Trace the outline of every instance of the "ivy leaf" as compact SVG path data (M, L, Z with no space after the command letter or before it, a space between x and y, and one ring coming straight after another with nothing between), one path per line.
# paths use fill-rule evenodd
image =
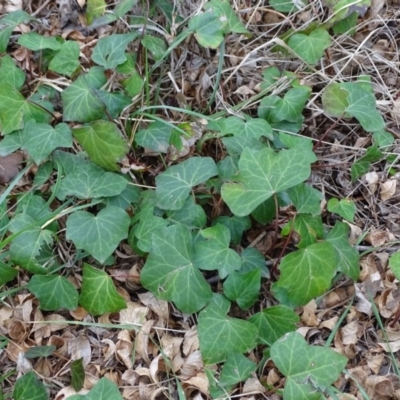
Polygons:
M143 39L141 41L142 45L149 51L153 54L154 58L156 61L162 59L163 56L167 49L166 43L163 39L150 35L144 35Z
M205 240L198 241L194 246L194 260L197 267L203 270L218 270L220 278L223 279L233 271L240 269L242 262L241 257L233 250L229 248L230 238L230 231L225 225L218 224L213 227L204 229L200 233Z
M169 148L169 143L172 130L170 126L165 124L160 121L155 121L150 124L146 129L140 130L136 133L135 138L136 143L140 146L153 150L154 152L167 153Z
M80 49L79 44L76 42L71 40L63 43L60 49L50 62L49 67L50 70L69 77L77 70L80 65L79 61Z
M56 346L52 345L48 345L50 346L36 346L31 348L25 352L25 358L30 359L42 357L48 357L53 354L56 349Z
M21 69L16 66L14 60L8 55L6 55L1 58L0 73L0 85L7 83L15 87L18 91L22 87L25 81L25 73Z
M205 226L207 221L207 217L203 207L195 203L193 197L188 197L185 202L184 206L179 210L171 211L167 211L168 220L177 223L181 223L186 225L190 227L201 228Z
M132 9L133 7L137 2L137 0L120 0L116 6L115 7L113 12L115 16L119 17L118 18L122 17Z
M18 271L14 268L13 268L2 262L0 262L0 286L1 286L8 282L13 280L18 274Z
M127 185L127 181L121 176L115 173L107 172L93 164L85 162L79 168L75 168L71 173L67 174L65 178L63 178L56 194L57 198L63 200L68 196L74 196L80 199L86 199L104 197L110 197L120 195Z
M61 47L61 43L53 36L44 36L39 34L35 32L29 32L31 33L22 34L18 40L18 44L25 47L30 50L35 51L47 49L58 51Z
M291 36L288 41L288 46L299 56L307 63L312 65L317 64L322 57L325 51L331 44L331 38L329 34L325 29L321 28L317 28L308 35L303 33L296 33Z
M267 148L260 150L252 150L246 147L241 156L239 162L239 168L240 172L239 176L235 179L238 183L224 183L221 191L222 197L234 214L238 216L246 216L256 209L260 205L274 194L301 183L309 177L311 171L309 155L305 152L298 152L296 148L281 151L277 154L273 149Z
M28 290L36 296L40 303L40 308L49 311L58 310L62 308L70 310L75 310L78 306L78 292L71 282L62 276L58 275L45 276L41 275L34 275L29 282L27 286Z
M204 307L209 301L212 295L210 286L193 262L192 236L188 227L181 224L176 224L159 230L153 234L152 247L151 251L141 272L141 284L159 298L164 300L173 301L182 312L190 314L198 311Z
M103 115L105 107L104 103L98 95L97 90L101 88L107 81L102 68L98 67L92 67L87 74L80 76L66 89L61 94L63 105L63 121L70 121L89 122L97 119L101 119Z
M328 202L327 207L329 212L331 212L335 213L339 215L343 218L353 223L356 210L355 202L349 199L343 199L339 200L335 198L331 198Z
M83 364L83 357L81 357L71 363L71 385L74 389L74 390L78 392L79 391L83 388L85 376L85 372Z
M121 133L117 127L113 122L102 120L90 122L90 124L80 128L73 129L73 134L83 148L88 154L93 162L107 170L114 171L118 171L120 167L115 163L122 159L124 155L128 152L129 148L128 144L123 139Z
M41 264L37 259L43 249L47 245L51 245L53 241L52 236L52 232L48 230L43 230L35 224L35 220L27 214L22 213L16 215L12 220L10 224L10 232L15 233L22 232L12 240L10 247L10 257L14 264L19 265L34 274L47 274L48 270L44 267Z
M0 52L5 53L7 50L8 43L14 28L23 22L33 20L34 18L24 11L20 10L16 10L4 15L0 20L2 27L0 31Z
M79 298L79 304L87 311L94 316L106 313L118 312L122 309L126 308L126 302L122 296L117 291L112 280L107 273L91 266L91 265L85 263L83 269L83 275L81 291Z
M122 92L113 92L111 93L107 91L103 90L98 90L97 93L105 105L108 113L111 118L116 119L120 115L124 108L125 108L131 104L131 98L127 96Z
M66 223L66 234L67 240L72 240L77 248L86 250L97 260L101 263L104 263L117 247L122 240L128 237L128 229L130 222L129 216L125 211L118 207L108 206L100 211L96 216L86 211L77 211L70 215Z
M321 211L321 203L323 196L321 192L313 188L310 185L303 183L300 184L288 189L287 192L296 209L298 213L305 213L311 214L314 216L319 215Z
M283 258L279 268L281 272L279 280L272 285L272 290L274 295L282 304L294 307L305 305L312 299L323 294L330 286L337 269L337 259L335 250L332 244L328 242L320 242L289 254Z
M224 39L224 35L225 29L227 25L227 20L222 21L220 17L215 12L207 11L209 12L204 12L191 18L188 25L189 29L193 31L196 38L200 45L205 47L209 47L215 49L219 46Z
M0 142L0 156L3 157L9 155L17 150L21 148L22 144L21 130L17 130L19 131L12 132L12 133L5 136L4 136Z
M283 305L277 305L265 309L249 318L248 321L254 324L258 328L259 334L259 338L258 340L260 344L271 346L275 342L285 334L296 330L296 325L300 320L299 316L292 310L290 308Z
M239 272L243 273L244 272L248 272L257 269L261 270L261 276L264 278L270 278L270 274L265 264L265 258L262 253L258 250L252 247L247 247L249 248L245 248L241 254L242 262L242 266Z
M251 221L249 217L242 217L234 216L230 217L226 216L220 216L213 220L212 225L221 224L225 226L229 229L231 236L232 243L236 245L240 244L242 238L243 232L251 227Z
M226 32L233 32L246 35L251 36L250 32L248 31L235 13L231 6L231 3L227 0L211 0L204 5L204 10L210 10L214 12L219 16L221 20L227 20Z
M93 387L88 394L84 395L74 395L67 398L70 400L110 400L108 399L117 400L124 400L120 393L117 386L112 382L106 378L101 378Z
M106 0L87 0L87 6L86 15L88 23L89 24L91 24L94 18L98 17L104 14L106 10L107 5L105 1Z
M225 361L228 355L232 353L243 353L248 351L255 347L258 334L258 330L254 325L247 321L230 317L226 315L230 306L229 300L224 299L211 302L206 308L199 313L198 322L198 332L202 357L205 364L212 364ZM213 295L218 298L221 295Z
M338 258L338 262L337 269L344 273L347 276L357 282L359 276L360 270L360 266L359 261L360 257L358 251L354 247L350 245L348 240L349 232L349 226L342 222L337 222L334 227L329 233L326 238L326 241L332 244L335 249Z
M296 332L291 332L273 344L271 348L271 357L277 367L286 377L285 387L283 395L285 399L292 400L297 400L320 399L324 390L331 384L336 381L347 362L347 358L333 350L317 346L310 346L300 334Z
M14 387L13 394L13 400L48 400L49 398L46 387L43 382L39 380L34 372L30 371L25 375L17 379Z
M162 209L173 210L178 210L182 208L190 192L193 187L205 182L210 178L218 174L218 170L216 165L212 158L208 157L192 157L182 162L178 165L170 167L164 172L160 174L156 177L156 192L158 199L157 206Z
M72 135L69 126L64 123L60 123L53 128L51 125L43 123L36 123L35 120L29 120L25 125L21 133L22 139L22 149L27 150L27 151L37 165L41 164L57 147L72 147Z
M141 192L139 188L132 183L128 182L126 188L118 195L110 197L104 199L104 204L121 208L126 211L131 205L139 202Z
M234 385L238 383L246 380L257 368L257 364L247 358L243 354L237 353L231 353L227 355L227 359L222 368L219 382L219 386L224 387L228 387Z
M322 220L320 215L316 216L312 216L308 214L297 214L295 218L290 221L282 230L282 236L288 236L292 230L299 234L301 240L297 244L297 248L306 248L312 244L316 243L318 239L322 238L324 233L323 228Z
M254 269L248 272L242 273L234 271L229 274L223 285L225 296L238 304L241 309L246 310L250 308L257 300L259 295L261 284L261 269Z
M140 35L136 32L130 32L132 33L120 34L116 34L108 35L99 39L96 45L93 50L92 55L92 60L106 69L113 69L127 60L126 56L125 51L129 43L130 43Z

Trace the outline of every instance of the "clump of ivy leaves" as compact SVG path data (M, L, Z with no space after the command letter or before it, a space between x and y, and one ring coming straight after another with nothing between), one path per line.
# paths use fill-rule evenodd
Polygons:
M150 73L165 61L173 48L193 34L201 46L219 48L227 33L249 34L226 0L205 2L203 12L192 17L169 47L162 38L133 30L123 34L111 34L98 40L91 55L93 66L86 71L80 67L78 42L57 37L46 37L34 32L20 34L14 44L25 48L41 60L41 68L69 79L69 85L64 89L39 79L34 86L26 85L26 75L6 53L12 32L20 23L29 23L34 27L39 22L23 11L12 12L1 19L0 44L0 116L1 130L0 155L5 156L22 148L29 156L28 164L0 198L0 235L1 240L0 285L13 281L21 267L32 275L26 288L37 297L43 310L76 309L78 304L94 316L125 309L125 300L117 291L106 269L114 262L113 253L122 241L127 241L133 250L146 259L140 276L141 284L158 298L170 301L184 314L198 313L198 332L202 357L206 366L222 363L218 377L213 368L206 368L212 398L224 396L259 367L243 354L259 346L264 350L264 361L270 357L286 379L283 395L285 399L320 399L324 392L332 393L332 385L346 364L346 357L326 348L310 346L295 330L299 318L293 310L324 294L340 274L357 281L359 270L359 255L348 243L348 224L339 221L332 227L324 226L321 216L321 192L306 183L316 158L311 140L300 135L303 119L302 112L312 89L301 83L295 74L272 67L265 70L258 116L201 115L189 110L177 110L187 115L188 121L177 126L152 114L150 108L131 110L131 99L141 94L146 82L137 70L131 44L139 40L149 54ZM369 77L363 76L351 83L331 83L322 94L323 110L331 117L356 118L365 131L372 133L376 144L351 167L354 181L368 170L370 163L383 157L378 147L389 140L382 117L375 108L375 99ZM246 311L258 301L262 282L272 279L263 255L250 246L239 252L235 248L254 221L265 226L279 217L279 207L293 207L293 218L282 228L281 235L288 238L295 232L300 238L296 250L283 255L273 277L271 289L277 304L254 314L246 320L229 316L232 301ZM281 37L285 45L276 49L290 57L298 57L311 66L316 65L330 44L332 32L339 34L357 21L357 12L348 13L346 1L339 6L332 3L330 25L313 25L305 32L288 31ZM183 160L179 156L155 177L155 188L146 188L146 172L121 173L121 160L134 148L136 152L144 149L159 154L177 154L196 142L196 131L190 117L202 117L207 121L206 132L198 142L197 152ZM14 391L14 399L23 399L27 391L36 399L48 399L47 387L31 372L18 379ZM122 399L114 384L103 377L86 396L76 395L70 399ZM93 15L92 26L111 23L124 16L135 5L135 0L121 0L110 13ZM63 264L53 251L61 235L59 220L65 221L65 238L76 246L76 255ZM38 166L31 191L10 197L13 186L31 164ZM350 222L354 219L355 205L347 199L330 199L327 209ZM202 156L201 147L205 142L218 139L223 143L228 156L220 160ZM210 221L206 215L207 203L214 198L221 198L226 205L227 213ZM77 390L82 389L84 372L79 360L71 366L72 386ZM82 265L82 284L78 291L68 278L72 265ZM133 135L129 120L142 115L154 120ZM222 283L222 293L215 293L205 277L216 271ZM271 94L273 86L280 78L290 81L289 89L280 96ZM278 12L293 12L293 3L274 0L270 3ZM30 349L26 357L47 356L54 350L51 346ZM128 116L124 132L116 121L122 114ZM119 79L119 90L110 90L110 76ZM62 121L55 113L55 105L61 102ZM7 209L11 197L15 205L12 213ZM82 151L73 151L74 139Z

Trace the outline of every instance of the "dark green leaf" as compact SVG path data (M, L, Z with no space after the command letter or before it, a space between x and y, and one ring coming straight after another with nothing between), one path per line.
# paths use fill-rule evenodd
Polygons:
M321 214L321 203L323 196L321 192L307 184L302 183L300 184L288 189L288 194L296 209L298 213L308 213L314 216Z
M331 198L328 202L327 206L328 210L329 211L335 213L339 215L343 218L353 223L356 210L356 207L355 202L349 199L343 199L339 200L335 198Z
M236 245L240 244L242 238L243 232L251 227L251 222L249 217L240 217L234 216L230 217L224 216L220 216L215 219L212 223L213 225L220 224L224 225L229 229L231 236L232 243Z
M9 266L2 262L0 262L0 286L1 286L8 282L13 280L18 274L18 272L16 269Z
M78 42L72 41L67 41L62 44L60 49L50 62L49 67L50 70L69 77L77 70L80 65L79 60L80 49Z
M15 63L9 55L6 55L1 58L0 75L0 85L7 83L15 87L18 91L22 87L25 81L25 75L23 71L15 65Z
M214 49L217 48L224 39L223 35L227 26L227 21L222 21L217 13L209 11L197 15L191 18L188 25L189 29L195 32L195 36L200 45L205 47L209 47Z
M31 348L27 351L25 353L25 358L29 359L34 358L44 357L48 357L53 354L53 353L56 349L56 346L52 345L48 346L36 346Z
M39 34L35 32L29 32L31 33L22 34L18 40L18 44L27 48L31 50L36 51L45 49L58 50L61 48L61 43L53 36L44 36Z
M246 380L257 368L257 364L247 358L243 355L239 353L231 353L227 355L227 359L222 368L220 377L219 386L226 387L233 385Z
M71 363L71 385L74 389L76 392L80 391L83 387L84 382L85 378L85 370L83 364L83 358L79 358Z
M49 398L45 385L39 380L34 372L30 371L25 375L21 377L16 381L13 392L13 400L48 400Z

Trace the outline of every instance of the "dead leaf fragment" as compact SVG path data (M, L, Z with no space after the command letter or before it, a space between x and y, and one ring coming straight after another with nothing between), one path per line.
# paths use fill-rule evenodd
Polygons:
M382 183L381 187L380 194L382 201L385 201L389 199L395 194L396 190L396 185L397 181L394 179L390 179L383 183Z
M17 152L0 158L0 184L8 183L15 178L15 177L19 172L19 167L23 160L23 156L22 152Z

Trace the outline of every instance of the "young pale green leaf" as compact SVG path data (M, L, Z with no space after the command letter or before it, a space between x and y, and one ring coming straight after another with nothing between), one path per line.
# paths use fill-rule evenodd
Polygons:
M246 147L241 156L239 162L240 175L235 179L238 183L224 183L221 190L222 197L234 214L238 216L246 216L255 210L258 206L278 192L282 191L299 184L304 181L309 177L311 171L309 158L307 152L300 152L295 148L287 150L283 150L278 153L271 149L267 148L260 150L252 150Z
M35 32L31 32L27 33L21 35L18 40L18 44L27 48L28 49L35 51L46 49L58 51L61 47L61 43L53 36L44 36L39 34Z
M304 338L298 332L292 332L287 334L282 338L274 343L271 348L271 357L277 367L286 377L285 387L283 395L285 400L302 400L321 399L322 392L338 378L343 368L346 366L347 358L333 350L321 347L308 345Z
M337 257L336 252L332 244L328 242L319 242L308 247L289 254L283 258L279 268L281 272L279 279L272 286L272 291L275 297L283 304L291 307L295 307L304 305L314 298L323 294L330 286L333 278L337 270Z
M65 277L58 275L52 275L48 276L40 275L34 275L29 282L27 286L27 289L36 296L40 303L40 308L49 311L56 311L62 308L70 310L75 310L78 306L78 292L71 282L68 281Z
M127 181L120 175L110 172L106 172L102 169L94 164L85 162L78 168L76 168L63 179L56 195L60 200L64 200L68 196L74 196L80 199L86 199L117 196L123 192L127 185Z
M72 41L67 41L62 44L60 49L57 53L52 59L49 65L50 70L69 77L77 70L80 65L79 61L80 49L78 42Z
M30 371L25 375L18 378L15 384L13 392L13 400L48 400L49 398L46 387L43 382L39 380L34 372Z
M15 233L22 232L12 240L10 247L10 259L17 265L19 265L30 272L36 274L45 274L49 272L37 259L42 251L46 246L51 245L53 241L52 236L52 232L48 230L43 230L35 224L35 219L24 213L16 215L12 220L10 226L10 232Z
M218 47L224 39L224 33L228 24L226 19L223 21L216 12L210 10L210 11L199 14L191 18L188 25L189 29L193 31L196 38L200 45L205 47L209 47L214 49Z
M51 125L43 123L36 123L35 120L29 120L25 125L21 133L22 139L22 149L27 150L28 153L37 165L41 164L57 147L64 147L68 148L72 147L72 136L71 131L68 125L64 123L57 124L54 129Z
M126 14L130 11L131 11L133 7L137 2L139 0L120 0L113 10L114 15L119 18L123 17Z
M79 304L87 311L94 316L106 313L118 312L122 309L126 308L126 303L124 299L117 291L112 280L107 273L88 264L84 264L83 271L83 275L81 291L79 298Z
M101 263L104 263L117 247L122 240L128 237L128 228L130 224L130 220L128 215L125 211L118 207L108 206L100 211L96 216L86 211L77 211L70 215L66 223L66 234L67 240L72 240L77 248L86 250L97 260Z
M154 57L155 60L160 60L163 56L167 49L166 43L163 39L156 37L152 35L144 35L144 36L141 41L142 45L149 51L151 52Z
M216 165L212 158L208 157L192 157L182 162L178 165L171 166L164 172L160 174L156 177L156 192L158 199L157 206L162 209L173 210L178 210L182 208L190 192L193 187L206 182L210 178L218 174L218 170Z
M94 19L104 14L106 10L107 5L105 1L106 0L87 0L86 19L87 17L88 24L91 24L93 20Z
M92 67L87 74L81 75L66 89L61 94L63 105L63 121L69 121L90 122L97 119L101 119L104 113L105 105L97 92L106 82L106 78L103 69L99 67Z
M8 282L13 280L18 274L18 272L15 268L11 267L6 264L2 262L0 262L0 286L1 286Z
M135 142L140 146L147 148L156 152L167 153L168 151L170 138L172 130L170 126L165 124L160 121L155 121L150 124L146 129L140 130L136 133L135 138Z
M7 83L15 87L18 91L22 87L25 81L25 73L19 68L15 64L14 60L8 55L6 55L1 58L0 63L1 61L0 70L0 85Z
M113 34L105 36L99 39L96 45L93 50L92 55L92 60L106 69L113 69L127 60L125 52L126 49L129 44L130 43L137 38L139 34L136 32L130 32L132 33L120 34Z
M225 29L225 33L231 32L248 35L251 35L239 18L235 13L231 6L231 2L227 0L211 0L204 5L204 9L214 12L218 15L221 20L227 21L227 25Z
M242 238L243 232L251 227L251 221L249 217L242 217L234 216L230 217L226 216L220 216L213 220L211 225L221 224L225 226L229 229L231 235L231 239L232 243L236 245L240 244Z
M224 295L231 300L236 302L242 310L248 310L257 300L259 295L261 284L261 269L254 269L248 272L241 273L234 271L229 274L223 285Z
M331 198L328 202L327 207L329 212L331 212L335 213L339 215L343 218L353 223L356 210L355 202L349 199L343 199L339 200L335 198Z
M313 65L318 63L322 57L325 51L331 44L331 38L329 34L324 28L318 28L313 30L310 34L296 33L291 36L288 41L288 46L303 60L307 63Z
M325 114L329 116L338 118L342 117L347 118L351 118L350 114L345 112L348 106L349 106L348 97L349 96L348 92L343 89L340 83L336 83L334 82L326 87L322 93L322 103Z
M88 125L73 130L73 134L80 144L90 157L92 161L107 170L114 171L118 171L119 168L116 162L120 161L128 151L129 147L125 140L123 140L121 133L117 127L113 122L102 120L98 120L92 122Z
M218 299L217 301L213 300L206 308L199 313L198 322L198 332L200 344L200 350L205 364L212 364L225 361L228 355L232 353L243 353L249 351L255 347L258 334L258 330L254 325L247 321L230 317L226 315L230 306L229 302L220 295L214 295L214 297L221 297L222 301Z
M247 358L243 354L237 353L229 353L225 362L222 369L219 382L219 386L224 387L228 387L234 385L238 383L246 380L257 368L257 364Z
M275 306L272 306L250 317L248 321L254 324L259 329L259 334L258 343L265 345L270 346L285 334L296 330L296 325L300 320L299 316L292 310L290 308L283 305L279 305Z
M389 266L397 279L400 280L400 252L398 252L390 256L389 261Z
M150 254L141 272L141 284L159 298L174 302L181 311L190 314L198 311L204 307L209 301L212 295L210 286L193 262L192 236L188 227L181 224L176 224L159 230L153 234L152 247Z
M350 245L348 240L349 232L349 226L345 223L341 222L337 222L334 227L329 233L326 238L326 241L332 244L335 249L338 259L338 263L337 268L347 276L357 282L359 276L360 270L360 266L359 261L360 257L358 251L354 247Z
M30 359L42 357L47 357L53 354L53 353L56 349L56 346L52 345L48 346L36 346L31 348L24 354L25 358Z
M144 81L143 79L138 72L134 70L130 74L126 79L121 80L121 83L126 92L132 97L134 97L141 93L142 89L144 85ZM135 138L136 140L136 136L135 134Z
M321 214L321 203L323 196L321 192L307 184L302 183L300 184L288 189L287 192L296 209L298 213L306 213L311 214L314 216Z
M297 244L297 248L305 248L317 242L317 240L323 238L323 226L321 216L312 216L308 214L297 214L282 230L282 236L288 236L292 230L300 235L300 240Z
M203 229L200 233L205 240L200 240L194 244L194 263L199 269L206 270L218 270L220 278L223 279L230 273L239 269L242 265L241 257L234 250L229 248L231 235L229 230L225 225L218 224L210 228Z
M83 364L83 357L81 357L71 363L71 385L74 389L74 390L78 392L79 391L83 388L85 377L85 370Z

